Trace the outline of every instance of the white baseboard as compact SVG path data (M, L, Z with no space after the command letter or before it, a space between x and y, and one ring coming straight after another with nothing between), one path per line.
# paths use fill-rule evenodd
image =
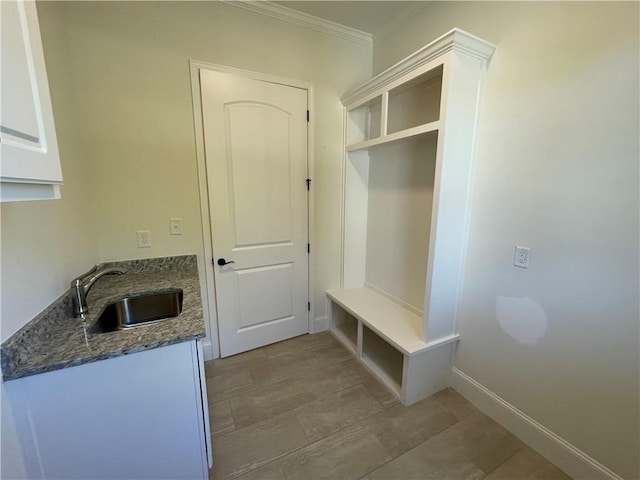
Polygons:
M548 459L557 466L575 479L590 479L623 480L622 478L576 447L536 421L458 369L453 368L450 382L450 386L485 413L512 433L525 443Z
M214 355L214 351L213 346L210 340L206 339L204 339L202 343L204 358L205 361L214 360L212 359L218 358L218 357Z
M315 319L310 322L310 333L319 333L325 331L329 329L329 322L327 316L323 316ZM209 339L205 338L202 344L203 348L204 360L207 361L219 358L219 355L217 355L212 343Z
M329 330L329 321L328 316L321 316L323 317L318 317L314 319L310 322L310 329L309 333L318 333Z

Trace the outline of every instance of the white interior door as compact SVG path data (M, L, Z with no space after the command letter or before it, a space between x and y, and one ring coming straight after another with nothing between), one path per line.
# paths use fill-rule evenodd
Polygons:
M208 189L214 257L214 272L221 353L225 357L308 332L307 171L307 90L203 69L200 74Z

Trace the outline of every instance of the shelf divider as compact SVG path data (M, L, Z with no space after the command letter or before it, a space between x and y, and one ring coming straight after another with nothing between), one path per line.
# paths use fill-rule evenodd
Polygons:
M362 142L347 146L345 151L350 152L364 150L369 148L386 144L406 139L439 130L440 128L440 121L436 121L427 124L421 125L387 135L386 135Z
M389 96L389 92L385 91L382 95L381 104L381 112L380 133L380 137L386 137L388 129L388 112Z

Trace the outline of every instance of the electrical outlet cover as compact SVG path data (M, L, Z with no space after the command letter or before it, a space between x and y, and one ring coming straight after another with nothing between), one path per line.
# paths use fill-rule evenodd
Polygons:
M529 268L530 248L526 247L516 246L515 249L513 265L520 268Z
M137 240L138 248L150 248L151 246L151 242L150 231L137 231Z

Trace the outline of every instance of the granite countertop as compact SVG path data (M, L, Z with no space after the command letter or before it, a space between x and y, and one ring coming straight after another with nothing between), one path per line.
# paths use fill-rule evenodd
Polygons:
M204 337L205 332L198 274L195 254L183 256L104 263L101 267L117 266L128 270L125 274L104 276L96 282L87 297L89 312L85 319L87 328L87 338L85 342L83 320L72 316L71 302L67 292L1 345L1 357L3 379L8 380L74 366ZM94 333L92 328L106 305L127 295L156 292L176 288L183 289L183 307L180 315L169 320L143 326L103 333Z

